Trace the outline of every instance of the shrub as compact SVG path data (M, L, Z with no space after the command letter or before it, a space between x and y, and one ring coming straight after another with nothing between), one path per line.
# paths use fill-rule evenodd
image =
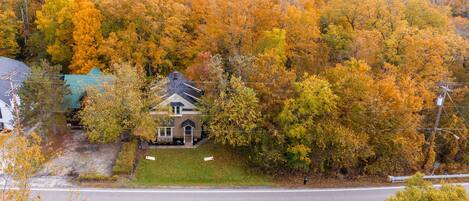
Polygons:
M434 188L431 183L423 179L423 174L418 173L407 181L405 190L397 193L395 196L389 198L387 201L427 201L431 200L446 201L465 201L469 200L469 198L464 187L455 185L443 184L441 188Z
M113 176L111 177L99 174L99 173L94 172L90 172L88 173L83 173L78 176L78 181L81 182L99 182L112 181L116 181L118 178L118 176Z
M115 162L112 172L115 175L124 175L122 174L130 175L132 172L134 165L136 156L137 146L137 142L135 141L130 141L132 142L127 142L123 144L122 148Z

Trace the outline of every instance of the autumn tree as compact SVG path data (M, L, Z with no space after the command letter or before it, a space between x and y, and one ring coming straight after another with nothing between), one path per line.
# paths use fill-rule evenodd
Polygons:
M20 48L16 40L20 32L20 23L18 20L14 10L15 6L13 0L8 0L0 2L0 56L5 56L13 58L20 52Z
M98 5L104 17L102 30L105 37L98 53L103 56L106 64L110 64L123 62L127 62L137 67L141 71L144 69L152 73L167 73L176 69L181 69L187 65L190 57L193 55L189 47L190 43L185 28L187 9L183 4L170 0L146 0L137 2L130 0L103 0Z
M224 81L224 74L223 63L222 59L220 55L216 55L212 56L209 52L203 52L198 54L193 64L187 67L186 71L185 71L188 78L193 81L204 90L205 94L203 95L218 95L219 90L222 90L223 87L220 87L220 83Z
M321 49L320 39L319 12L316 6L316 1L306 0L299 4L295 5L291 4L286 6L280 26L286 31L286 53L288 59L286 65L291 68L296 70L299 75L305 72L318 72L318 68L328 59L320 54Z
M337 98L333 93L328 82L315 76L309 76L307 74L303 81L295 84L295 97L290 99L286 100L285 105L282 111L278 116L282 130L286 138L287 147L286 150L287 159L290 166L295 169L304 170L309 170L309 166L311 165L311 146L314 136L313 129L317 122L320 118L335 110L335 106Z
M73 24L72 19L75 12L75 4L73 0L46 0L41 9L37 11L37 27L39 31L43 33L47 46L47 52L51 57L51 61L55 64L61 64L65 66L69 64L73 54L72 46L73 44Z
M152 91L146 88L144 77L138 73L136 68L128 64L117 64L113 66L116 72L116 78L113 84L109 86L103 86L103 89L90 88L87 92L87 96L84 103L85 106L83 110L79 112L79 116L82 123L88 131L88 138L91 142L102 143L106 143L115 142L125 132L129 132L136 137L148 140L153 140L155 136L154 130L158 122L159 118L155 118L150 115L149 108L154 107L161 99L158 91ZM153 90L162 90L154 88Z
M464 201L469 200L465 189L461 186L452 185L448 184L443 184L441 188L436 188L432 186L432 183L423 179L423 174L418 173L406 181L406 186L404 191L397 192L396 195L390 197L386 201L419 201L432 200L451 201L455 200L460 201Z
M13 190L3 189L0 195L0 200L22 201L26 201L30 199L29 180L33 175L41 166L45 159L42 153L41 138L33 132L31 135L20 135L16 134L8 137L11 138L5 142L0 149L0 152L2 156L2 163L0 163L0 168L2 168L6 175L11 176L13 186L17 188Z
M219 96L213 100L207 99L202 105L201 111L206 114L207 128L211 133L210 137L214 139L217 142L235 147L247 146L256 141L259 133L258 128L258 123L261 119L261 114L259 108L259 101L254 90L245 86L241 79L233 76L230 80L226 89L220 92Z
M65 116L66 112L64 107L65 105L64 96L69 92L60 76L61 66L53 66L44 60L40 63L32 66L30 73L19 91L19 95L21 99L20 109L21 113L22 124L29 127L39 125L40 130L46 133L56 134L66 126L66 118Z
M418 114L423 109L424 101L421 97L414 81L408 77L395 75L391 66L388 72L378 76L374 76L369 66L362 61L352 60L344 63L340 64L324 73L325 78L331 83L333 92L338 96L340 101L337 102L338 114L329 116L337 119L333 120L348 130L363 139L367 139L368 151L364 152L366 159L365 171L372 174L378 174L388 172L403 172L418 169L422 158L421 150L424 140L423 134L416 131L423 118Z
M424 0L409 0L406 5L405 11L404 11L406 19L410 26L415 26L421 28L431 27L446 30L449 22L449 10L444 10L444 8L440 8L432 4L428 1Z
M278 16L280 16L280 8L274 1L268 0L261 0L253 1L247 0L231 1L218 0L205 4L208 7L200 7L208 12L204 18L204 23L198 26L200 34L197 43L202 49L214 52L223 53L224 57L240 55L246 55L251 53L255 43L263 32L278 26Z
M77 12L73 15L72 19L73 27L73 38L74 42L73 49L73 55L70 67L73 73L87 73L91 68L96 67L100 67L101 65L98 59L98 49L102 39L101 26L102 16L99 10L97 10L93 2L89 0L76 0L77 8Z
M296 76L294 71L286 69L285 64L287 59L286 48L286 31L281 29L272 29L274 30L264 32L254 47L255 57L252 62L252 67L245 69L241 69L243 75L248 82L248 86L256 90L259 95L259 99L264 103L262 107L266 114L270 114L274 116L280 111L284 100L288 98L291 93L292 84ZM234 68L242 67L241 65Z

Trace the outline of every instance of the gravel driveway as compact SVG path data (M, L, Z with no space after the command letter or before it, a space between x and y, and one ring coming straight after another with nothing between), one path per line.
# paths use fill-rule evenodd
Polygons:
M63 143L63 147L57 155L57 156L47 162L42 170L38 172L37 176L43 177L44 176L74 176L81 173L92 172L110 176L113 163L118 153L119 145L115 144L97 145L88 143L85 132L80 130L73 130L68 138Z

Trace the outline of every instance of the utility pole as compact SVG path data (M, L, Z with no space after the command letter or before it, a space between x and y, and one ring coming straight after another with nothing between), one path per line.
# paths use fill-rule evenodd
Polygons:
M20 116L19 105L17 101L17 92L16 90L17 86L13 83L14 79L14 78L17 73L16 71L13 71L8 74L4 74L0 79L7 80L10 82L10 90L6 93L9 93L12 98L12 104L14 112L15 120L14 124L17 134L17 135L21 135L21 121Z
M436 117L434 124L434 127L429 138L429 146L428 146L425 158L423 165L423 168L426 170L430 169L433 165L434 161L434 158L431 158L433 154L431 153L434 152L435 141L436 135L439 130L438 128L440 121L443 108L446 96L449 94L447 93L453 91L447 86L449 85L442 85L439 87L443 90L442 91L439 95L436 102L438 109Z

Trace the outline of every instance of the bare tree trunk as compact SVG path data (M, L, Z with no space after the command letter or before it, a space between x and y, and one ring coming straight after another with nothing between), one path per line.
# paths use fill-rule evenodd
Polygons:
M28 0L23 0L23 5L21 9L22 18L23 22L24 29L23 33L25 46L27 44L27 40L30 34L29 17L29 11Z

